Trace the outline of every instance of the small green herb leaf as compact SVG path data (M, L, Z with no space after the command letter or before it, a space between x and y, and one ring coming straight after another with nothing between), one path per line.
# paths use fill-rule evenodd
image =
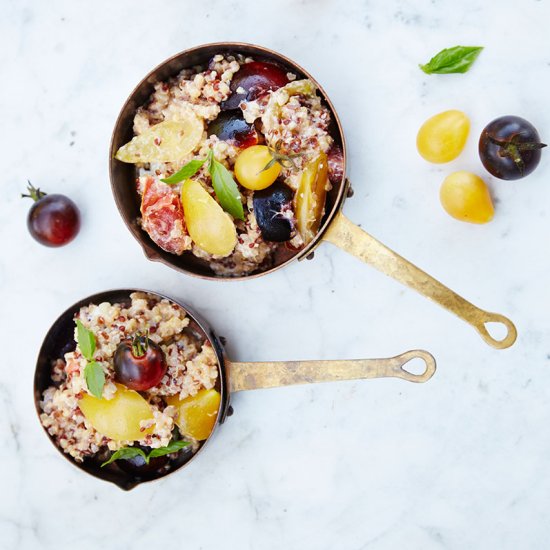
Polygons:
M101 464L101 468L117 460L122 459L128 460L137 456L142 456L145 461L148 462L145 452L141 449L136 447L123 447L112 454L110 458L105 462Z
M100 466L103 467L119 459L129 460L137 456L142 456L146 464L148 464L151 458L158 457L177 452L183 448L189 446L189 442L181 440L173 441L166 446L152 450L147 456L142 449L135 447L124 447L118 450L105 462Z
M96 347L96 342L95 337L93 332L85 328L80 320L76 320L77 330L77 342L81 352L84 357L89 361L93 361L93 357Z
M483 47L456 46L444 49L434 56L427 64L419 65L422 70L427 74L438 74L461 73L467 72L483 49Z
M206 159L202 160L193 160L185 165L177 172L167 178L161 179L162 182L166 183L171 185L179 183L191 177L197 173L206 161Z
M87 363L87 364L84 370L85 377L87 386L90 392L96 397L100 399L102 398L102 393L105 382L105 375L103 370L100 364L94 361Z
M239 219L244 220L244 214L241 196L236 183L231 174L223 164L217 161L210 152L208 157L209 165L209 170L212 180L212 184L217 197L223 209L234 217Z
M153 449L149 454L147 458L147 462L152 458L162 456L169 454L174 453L191 444L187 441L179 440L177 441L173 441L168 445L164 447Z

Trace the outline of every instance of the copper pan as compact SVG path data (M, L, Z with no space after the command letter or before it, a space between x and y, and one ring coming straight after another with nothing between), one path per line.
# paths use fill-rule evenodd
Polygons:
M101 292L83 299L69 307L52 325L42 344L37 361L34 379L34 399L37 415L41 414L40 403L44 390L52 385L51 372L52 362L75 348L74 335L74 317L81 307L104 302L129 304L131 292L145 292L160 298L166 298L182 307L187 313L190 320L189 330L211 344L217 355L219 372L216 388L221 393L221 402L215 427L209 437L194 454L190 451L182 451L161 471L139 475L125 471L116 461L105 467L101 467L101 460L90 457L79 463L59 448L50 435L45 432L60 454L79 469L97 478L112 482L124 490L129 490L141 483L156 480L166 476L185 466L200 453L227 416L232 415L231 395L239 391L323 382L393 377L416 383L427 382L436 371L435 358L425 350L412 350L391 358L377 359L266 362L238 362L229 360L224 350L223 339L218 337L210 325L181 302L151 291L135 289L120 289ZM408 363L414 359L420 359L425 367L419 375L406 369Z
M186 50L169 58L154 69L138 84L125 103L116 122L112 136L109 159L111 186L118 209L128 228L141 245L147 257L151 260L160 262L181 272L206 279L221 280L240 280L262 276L282 268L293 261L312 257L313 250L323 241L330 242L447 309L471 325L490 346L499 349L510 347L516 340L517 332L513 323L505 316L480 309L390 249L349 220L341 211L344 201L350 190L350 184L345 175L347 160L344 132L334 106L321 86L305 69L279 53L257 45L234 42L224 42L202 45ZM215 274L204 261L187 252L180 256L167 253L157 246L141 228L137 221L140 205L138 196L135 190L135 169L133 165L122 163L114 158L115 151L133 137L133 119L137 108L146 103L156 82L163 81L178 74L182 69L205 63L216 53L236 52L252 56L259 60L270 60L285 66L300 78L308 78L315 83L324 102L330 110L334 124L333 138L342 148L344 155L344 175L340 183L334 186L327 198L325 217L316 238L300 251L292 251L280 246L271 265L250 275L228 279ZM507 333L499 340L490 335L487 329L487 323L498 323L504 325Z

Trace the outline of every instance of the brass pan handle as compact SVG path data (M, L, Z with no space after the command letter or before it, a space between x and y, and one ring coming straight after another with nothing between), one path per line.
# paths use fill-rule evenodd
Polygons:
M485 311L475 306L387 247L353 223L340 212L326 231L322 238L371 265L383 273L436 302L474 327L486 343L497 349L504 349L509 347L515 342L517 335L516 327L509 319L502 315ZM487 323L502 323L506 328L506 335L500 340L493 338L489 333L486 327Z
M377 359L307 361L269 362L255 362L249 363L228 361L229 379L231 392L312 383L390 377L394 377L417 383L425 382L432 377L436 369L436 363L434 357L426 351L420 350L412 350L391 358ZM424 361L425 369L422 374L415 374L405 369L406 364L410 361L418 358Z

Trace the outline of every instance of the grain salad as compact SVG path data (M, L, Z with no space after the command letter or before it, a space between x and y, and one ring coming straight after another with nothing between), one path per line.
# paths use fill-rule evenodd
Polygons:
M327 193L343 176L343 157L341 148L331 133L331 114L311 80L301 78L283 65L236 54L215 54L206 65L185 69L169 80L156 83L147 103L138 108L133 121L134 138L116 152L117 160L135 164L137 172L136 189L141 198L139 222L142 228L161 249L176 255L192 255L203 260L216 275L230 277L241 276L269 269L273 263L278 250L299 251L314 238L324 214Z
M189 318L183 308L167 299L143 292L133 292L127 304L105 302L82 307L75 315L75 349L54 360L51 369L52 385L44 391L40 403L42 424L58 446L79 463L91 456L106 459L115 452L128 454L128 447L140 452L155 450L154 457L184 448L194 453L210 432L216 419L219 403L219 394L215 389L218 378L218 362L216 354L208 340L191 327ZM201 407L206 401L208 410L203 412ZM197 433L197 424L203 430Z

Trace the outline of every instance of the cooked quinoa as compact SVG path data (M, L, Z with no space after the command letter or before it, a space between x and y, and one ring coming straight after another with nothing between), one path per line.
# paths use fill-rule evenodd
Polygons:
M80 462L86 457L107 449L112 451L135 444L156 448L166 446L170 442L175 425L176 407L166 405L164 398L176 395L181 399L195 395L202 389L214 388L218 375L218 363L216 355L209 342L201 338L189 328L189 318L181 307L166 299L161 299L149 294L137 292L130 295L131 305L104 303L82 307L75 317L96 336L96 350L93 359L102 366L106 380L101 398L109 400L117 393L113 364L113 357L119 343L129 336L138 332L149 333L149 338L161 347L167 361L167 371L159 384L142 393L152 409L154 420L142 422L141 429L146 430L153 425L153 432L138 441L115 441L97 432L83 415L78 405L79 400L88 390L84 374L86 360L81 353L79 347L53 362L51 376L53 384L45 390L40 405L42 412L40 418L43 425L61 449ZM198 449L198 442L184 437L190 441L194 450Z
M203 250L189 238L184 222L176 221L172 227L164 216L167 211L179 211L178 204L181 184L170 186L160 181L178 170L192 160L203 160L211 149L215 159L232 171L237 157L241 150L232 139L221 140L215 135L208 136L208 125L217 118L232 93L242 93L241 87L232 92L231 84L235 74L254 59L240 55L218 54L213 57L207 67L201 66L183 70L176 77L164 82L158 82L147 104L137 110L134 120L134 134L139 135L160 122L178 120L191 109L204 126L203 138L193 151L176 163L171 162L138 164L137 189L141 196L148 189L147 199L142 202L141 226L161 248L178 255L190 253L206 261L215 273L222 276L240 276L271 267L277 247L285 246L285 242L270 242L265 240L257 223L252 202L254 192L239 187L243 199L244 220L233 219L237 233L237 244L229 255L222 257L213 255ZM296 193L306 163L322 152L330 156L333 151L342 152L329 133L330 111L322 102L313 83L308 80L298 80L295 74L287 72L288 85L265 93L254 100L242 101L238 107L243 119L256 130L259 144L264 144L285 154L299 153L291 166L283 166L280 176L281 181ZM291 208L285 214L293 224L294 229L288 241L289 248L294 251L304 246L304 240L295 226L294 212ZM193 178L201 182L214 199L215 195L206 165ZM149 214L149 204L162 213L157 216ZM150 201L149 195L164 198L157 203ZM163 241L155 237L156 232L164 234ZM333 163L329 163L329 172Z

